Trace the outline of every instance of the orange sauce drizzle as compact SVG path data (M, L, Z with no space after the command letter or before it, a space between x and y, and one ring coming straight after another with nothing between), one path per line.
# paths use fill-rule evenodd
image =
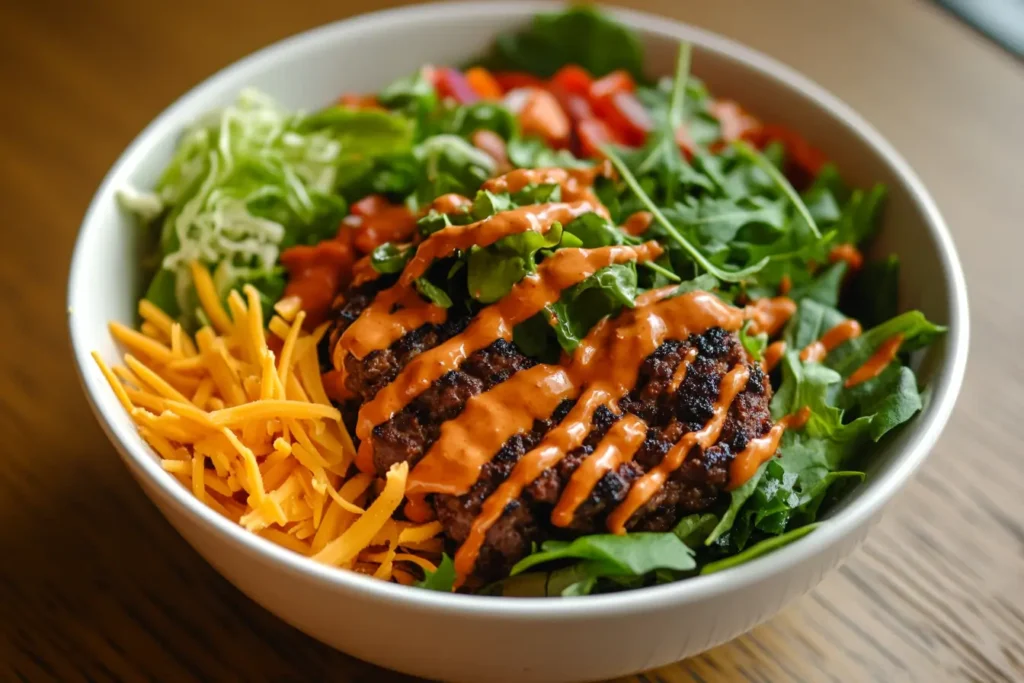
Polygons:
M607 392L598 390L589 392L581 398L562 422L548 433L540 445L517 462L510 475L484 502L478 515L473 521L469 535L456 552L455 565L457 575L463 577L471 573L488 531L500 518L507 504L519 497L523 489L538 478L543 472L557 464L566 454L581 445L589 432L592 417L595 410L610 398Z
M607 521L609 530L613 533L621 535L626 533L626 523L664 484L668 477L680 467L693 447L708 448L716 442L725 423L729 408L736 397L745 387L750 374L746 366L741 365L729 371L723 379L718 400L714 404L712 418L700 431L687 433L665 456L659 464L633 483L626 497L610 514Z
M677 391L679 387L685 379L689 366L696 358L698 354L696 347L691 347L684 358L676 368L670 381L667 387L668 393L673 393Z
M646 211L639 211L630 215L626 220L622 227L623 231L632 236L639 236L647 232L653 220L653 213Z
M763 356L763 365L765 372L769 373L776 368L784 355L787 347L786 342L780 340L769 344L765 350Z
M586 389L562 422L548 433L537 447L520 458L507 479L485 500L468 536L456 553L455 564L457 573L463 577L471 572L488 531L501 516L507 504L519 497L523 489L581 445L589 432L594 411L603 404L612 407L634 387L643 360L668 338L686 338L691 333L719 326L732 331L738 330L743 321L743 311L726 304L713 294L697 291L666 299L676 288L667 287L646 293L637 299L637 307L615 318L602 320L581 343L574 353L569 369L570 376Z
M828 256L830 262L835 263L841 261L846 262L850 271L855 271L861 268L864 259L862 254L853 244L845 243L832 247Z
M819 362L825 359L828 353L841 344L860 335L862 331L861 325L856 320L846 319L827 331L820 339L813 342L803 349L800 354L800 360L806 362Z
M415 357L402 371L394 381L380 390L373 399L362 406L359 412L356 431L361 440L360 453L372 454L371 434L373 427L386 421L447 372L456 370L468 356L500 338L510 340L514 327L557 300L563 290L585 279L601 268L612 264L635 260L642 262L657 258L663 250L655 241L635 246L613 246L596 249L560 249L540 265L535 273L524 278L499 302L482 310L463 333ZM367 463L367 455L356 461Z
M848 377L844 384L847 389L876 377L881 374L894 359L903 341L903 334L898 334L883 342L871 357Z
M786 297L782 296L771 298L763 298L744 308L744 316L752 320L751 332L755 334L764 332L771 336L777 334L796 311L797 305L793 300Z
M631 460L644 441L647 431L646 423L634 415L630 414L623 417L612 426L591 455L584 459L573 473L552 514L551 520L555 526L566 527L571 523L576 510L589 496L598 483L608 472L616 470L624 463Z
M439 324L446 319L446 310L425 301L418 295L413 286L416 279L424 274L433 261L474 245L487 246L506 236L532 230L542 233L548 232L554 222L567 222L579 215L596 210L594 205L586 201L572 204L556 203L524 207L500 213L483 220L463 226L452 226L436 232L419 244L415 253L406 266L398 283L380 294L346 330L335 348L333 358L336 369L342 368L346 352L360 359L372 351L386 348L406 334L427 323ZM456 199L450 198L449 203L458 203Z
M518 372L488 391L471 397L458 417L442 424L440 436L420 462L413 469L406 484L406 493L411 498L431 493L460 494L469 490L477 480L484 465L489 462L508 439L531 428L535 420L549 418L562 400L575 397L577 388L563 367L551 365L539 365Z
M498 177L486 181L481 188L496 193L516 193L531 185L556 184L560 186L563 202L586 201L599 207L595 211L607 217L607 212L597 199L592 190L593 183L597 176L606 174L606 170L602 165L589 169L541 168L535 169L517 169Z
M415 254L407 264L401 275L400 284L408 286L424 274L432 263L459 250L466 250L473 246L486 247L507 236L532 230L542 234L547 232L555 222L566 223L583 214L597 211L600 203L587 201L579 201L570 203L555 203L527 206L501 212L480 221L465 225L449 226L432 234L419 245Z
M440 196L433 200L429 208L442 214L448 214L460 212L472 205L472 200L458 193L449 193Z
M379 293L358 318L345 330L334 350L333 358L336 369L342 369L345 353L351 354L357 358L363 358L372 351L386 348L409 332L427 323L440 324L446 320L447 312L444 308L423 300L413 288L397 284Z
M351 270L352 274L352 286L358 286L376 279L379 275L372 265L369 253L356 261L353 265Z
M742 485L750 479L761 465L775 454L778 448L782 435L787 428L798 429L805 425L810 416L810 407L804 406L797 413L786 416L771 428L768 433L761 437L750 440L744 450L733 459L730 468L729 491Z

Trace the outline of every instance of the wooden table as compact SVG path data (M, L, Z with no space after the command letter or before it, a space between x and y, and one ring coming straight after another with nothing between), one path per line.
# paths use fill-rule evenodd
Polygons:
M5 225L0 240L0 317L6 325L0 352L0 559L0 680L407 681L336 652L293 630L249 601L212 570L172 531L131 480L89 412L74 374L65 330L64 288L72 242L87 202L109 165L143 125L192 84L254 49L305 28L373 7L372 0L275 3L241 2L83 3L40 0L0 8L0 211ZM967 270L975 325L971 368L957 410L931 459L859 552L815 590L748 635L692 660L635 679L653 681L1011 681L1024 680L1024 415L1024 383L1021 251L1024 247L1024 66L929 4L912 0L681 3L664 0L629 2L730 35L796 66L858 109L897 145L931 188L952 227Z

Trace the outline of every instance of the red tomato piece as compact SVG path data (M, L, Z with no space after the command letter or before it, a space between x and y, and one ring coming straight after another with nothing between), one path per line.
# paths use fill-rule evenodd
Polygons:
M735 101L727 100L714 100L709 106L710 113L718 119L721 130L721 138L728 143L742 138L747 134L760 126L759 121L748 113Z
M584 157L594 157L599 158L603 157L600 147L605 144L617 142L609 126L603 121L597 118L578 121L576 128L576 133L580 144L581 152Z
M281 255L281 262L290 275L284 292L285 296L296 296L301 300L302 308L307 314L306 325L312 327L325 320L331 304L336 294L350 276L354 257L350 246L336 241L328 240L313 246L297 246L284 250Z
M601 78L594 81L591 86L589 94L592 100L596 100L620 92L634 92L635 88L635 83L631 75L627 72L623 70L616 70Z
M524 72L494 72L492 76L506 94L510 90L526 87L544 87L544 83L540 78Z
M376 194L369 195L352 204L350 208L350 213L354 215L363 217L373 215L388 207L389 203L383 195Z
M474 67L469 69L465 73L465 79L474 92L481 98L485 100L500 100L503 94L502 88L489 71L481 67Z
M534 89L530 94L519 114L519 121L524 134L532 134L540 136L553 146L558 147L567 146L571 132L571 124L569 118L553 94L544 89Z
M587 71L581 67L577 65L570 64L563 67L551 78L550 85L563 89L565 92L586 97L588 96L593 83L593 79Z
M624 143L630 146L639 146L643 144L653 125L650 115L637 98L631 92L621 91L594 101L593 107L598 116L606 122Z

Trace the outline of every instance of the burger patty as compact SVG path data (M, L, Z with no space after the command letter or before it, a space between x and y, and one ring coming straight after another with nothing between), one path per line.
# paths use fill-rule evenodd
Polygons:
M686 433L699 430L711 419L723 377L735 366L746 363L750 374L746 387L733 401L717 443L705 450L694 446L678 470L626 524L630 531L668 531L684 516L716 504L726 488L731 460L754 438L766 435L772 424L769 408L771 386L758 364L750 362L735 334L713 327L705 333L663 343L643 361L635 388L618 403L620 415L603 406L595 410L590 431L581 447L573 451L524 490L521 497L507 505L501 518L489 529L477 561L475 574L486 581L506 576L513 565L529 553L534 544L550 538L569 538L592 533L605 533L608 514L625 498L633 482L655 467ZM439 436L442 423L459 415L470 397L486 391L515 374L536 364L511 342L500 340L470 355L458 370L447 373L396 415L373 430L374 468L382 477L393 464L403 461L415 466ZM535 421L530 431L511 436L482 470L480 478L465 496L433 495L430 500L445 531L449 551L453 552L466 538L483 502L508 476L520 458L543 441L544 435L563 420L575 402L566 400L546 419ZM605 474L565 528L554 527L550 515L575 469L591 454L614 423L630 412L648 424L647 436L632 460ZM469 320L463 317L438 326L426 325L406 335L385 350L372 352L362 359L346 358L346 386L356 397L355 408L393 380L414 356L461 332ZM362 293L346 297L331 336L333 340L373 298ZM668 391L675 370L692 348L697 352L676 392Z

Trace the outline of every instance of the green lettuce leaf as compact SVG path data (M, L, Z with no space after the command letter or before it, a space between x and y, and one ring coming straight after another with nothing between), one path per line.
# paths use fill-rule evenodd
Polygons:
M630 30L591 7L577 6L561 12L537 14L529 27L521 31L503 34L498 37L489 56L482 61L484 65L495 71L524 71L549 78L561 67L567 64L577 64L595 76L601 76L618 69L625 69L638 81L643 80L643 50L638 37Z
M511 570L512 577L540 565L561 560L585 560L595 564L590 565L590 574L640 576L657 569L687 570L695 568L693 553L674 533L656 533L636 532L623 535L608 534L583 536L570 542L553 540L544 542L539 550L519 561Z
M452 592L456 576L454 564L451 558L446 553L442 555L442 560L435 572L426 572L426 576L423 580L416 584L418 587L441 592Z
M564 291L557 302L548 307L547 314L553 321L553 328L561 348L567 352L572 352L595 324L603 317L616 314L623 307L633 307L637 291L637 277L635 263L608 265L576 285Z

